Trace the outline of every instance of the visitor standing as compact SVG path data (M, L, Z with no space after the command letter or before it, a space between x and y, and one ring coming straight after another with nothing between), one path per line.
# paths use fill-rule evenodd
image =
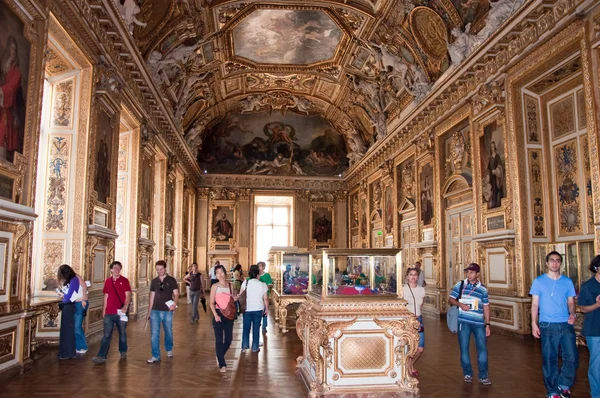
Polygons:
M149 308L148 316L151 326L151 337L152 357L146 362L151 363L155 363L161 361L160 342L160 329L161 323L165 334L164 343L168 358L173 358L173 315L178 303L179 295L178 285L176 279L166 273L167 263L163 260L158 260L155 266L158 276L152 280L150 287Z
M217 281L217 280L215 272L216 268L216 267L220 265L220 261L216 261L214 265L209 270L209 277L211 282L211 286L218 282Z
M403 287L403 298L408 301L407 308L410 311L416 316L420 324L419 335L419 342L417 352L414 357L409 358L409 360L407 364L409 373L415 377L419 377L419 372L414 367L414 365L423 353L424 347L424 328L422 316L422 307L424 302L425 290L423 287L418 285L418 280L420 272L418 268L407 268L406 279L407 283Z
M561 274L562 254L552 250L546 257L547 272L534 280L530 290L532 296L531 319L532 334L536 338L541 338L544 384L549 398L571 397L570 390L573 384L578 366L578 353L576 345L576 337L573 325L575 321L575 289L571 279ZM558 367L558 353L562 351L562 369Z
M72 359L76 357L75 328L75 306L74 302L77 298L80 286L78 277L73 269L68 264L62 264L57 271L57 278L59 285L63 287L62 293L63 293L61 302L59 306L62 310L59 340L59 351L58 358L62 360L67 359Z
M75 302L75 314L74 319L76 354L84 354L88 351L88 347L83 326L84 319L87 313L88 304L88 295L87 286L84 280L81 276L77 275L80 287L78 293L78 297Z
M252 265L249 270L249 279L244 282L240 292L246 291L246 309L243 315L243 325L242 348L242 352L246 352L250 345L249 340L250 329L252 328L253 335L252 340L252 352L259 352L260 326L261 320L268 312L268 288L266 284L258 279L260 271L258 265Z
M480 383L484 385L491 385L488 372L487 338L490 334L490 315L488 291L479 280L480 266L473 262L465 269L468 278L455 284L450 295L449 304L459 307L458 324L458 337L460 349L460 359L465 383L473 383L473 371L469 351L471 334L474 338L477 352L478 376Z
M112 333L116 325L119 336L119 350L121 359L126 359L128 349L127 342L126 329L128 322L128 310L131 298L131 287L128 279L121 275L122 265L119 261L113 261L110 265L111 276L105 280L103 290L104 298L103 303L104 333L99 351L96 357L92 358L92 361L97 364L105 363L112 339Z
M205 293L202 287L203 285L203 279L202 275L198 270L198 266L195 261L191 266L191 270L184 278L185 283L188 284L190 293L189 294L191 299L192 307L192 315L191 324L197 323L199 320L199 316L198 305L200 297L205 298Z
M234 320L230 319L223 315L222 310L228 307L230 302L233 298L233 292L231 284L226 281L226 270L221 264L215 266L215 274L217 282L211 286L210 301L210 307L214 317L213 322L213 326L216 342L216 351L217 361L220 372L225 373L227 369L226 363L224 358L232 342L232 333Z
M414 266L419 272L419 277L417 283L418 285L422 287L426 287L427 285L426 281L425 280L425 275L422 269L422 265L421 262L417 261L418 262L415 262Z
M259 280L267 285L268 289L268 297L270 297L270 293L273 282L271 275L265 271L266 267L266 262L261 261L256 264L259 268L260 273ZM262 329L263 333L267 333L268 319L268 311L266 311L262 319Z
M582 332L586 339L590 359L588 371L588 377L592 398L600 398L600 273L598 272L600 267L600 256L596 256L591 263L589 269L593 276L582 285L578 300L578 304L581 310L585 313L585 317Z

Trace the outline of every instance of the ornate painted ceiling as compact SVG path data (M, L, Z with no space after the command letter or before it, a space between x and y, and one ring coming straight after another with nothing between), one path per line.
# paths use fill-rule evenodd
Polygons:
M162 94L188 145L197 156L202 169L212 173L295 175L336 175L360 161L371 145L389 133L387 127L395 118L401 118L427 96L433 85L446 75L520 7L522 0L500 0L490 6L489 0L386 0L243 2L184 0L176 1L144 0L138 8L133 0L116 0L117 5L144 59L154 82Z

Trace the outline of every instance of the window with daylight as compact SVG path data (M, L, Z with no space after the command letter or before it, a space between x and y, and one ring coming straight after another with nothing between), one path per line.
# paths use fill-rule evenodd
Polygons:
M263 261L268 264L268 253L271 247L276 246L291 246L293 239L293 197L257 196L255 200L255 262Z

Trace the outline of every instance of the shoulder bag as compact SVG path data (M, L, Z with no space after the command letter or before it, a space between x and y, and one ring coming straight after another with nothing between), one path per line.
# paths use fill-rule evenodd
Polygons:
M118 299L121 305L121 309L124 305L124 304L122 300L121 301L120 296L115 286L115 283L114 278L113 280L111 276L111 280L113 288ZM131 306L132 302L131 301L126 311L126 316L129 316Z
M237 309L235 303L235 301L233 297L232 288L230 283L228 283L230 292L230 296L229 301L226 307L224 308L219 308L222 315L226 318L230 320L234 320L236 316Z
M245 287L241 292L238 297L239 307L239 312L243 314L246 310L247 306L247 290L249 287L249 281L245 281L240 287L241 289L244 285L245 282Z
M452 305L448 311L447 316L447 325L449 329L452 333L458 333L458 323L459 307ZM464 285L464 280L461 280L457 301L461 299Z

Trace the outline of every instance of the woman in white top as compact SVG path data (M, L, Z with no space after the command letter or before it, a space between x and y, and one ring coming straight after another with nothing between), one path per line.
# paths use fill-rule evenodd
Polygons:
M251 325L253 334L252 341L252 352L260 352L259 346L260 326L262 317L268 313L268 286L263 282L257 279L260 273L258 265L252 265L249 270L249 279L242 284L240 294L246 291L246 309L243 315L243 327L242 352L246 352L249 347L249 337Z
M425 294L425 289L417 284L420 271L418 268L407 268L406 279L407 283L403 287L403 296L408 302L407 308L416 316L420 323L419 337L420 337L418 350L414 357L410 358L407 364L408 370L412 376L416 377L420 374L414 367L414 365L421 355L424 349L424 330L422 318L422 310Z

